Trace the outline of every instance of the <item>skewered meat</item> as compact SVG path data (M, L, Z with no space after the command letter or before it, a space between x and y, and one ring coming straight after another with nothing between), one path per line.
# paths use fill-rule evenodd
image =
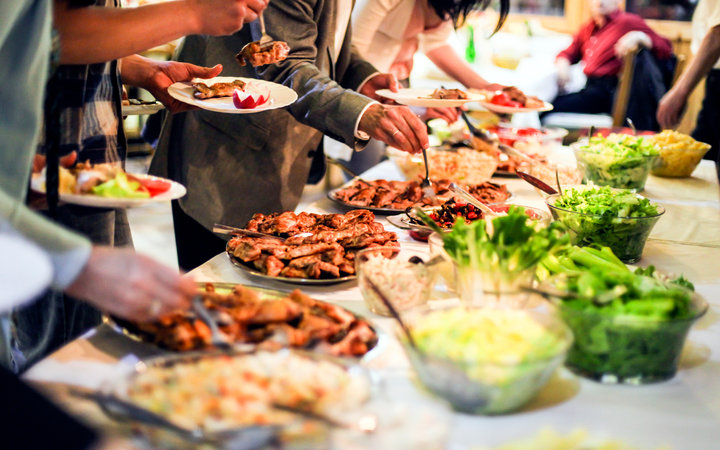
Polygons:
M371 246L397 246L397 237L394 233L385 231L383 225L374 221L375 217L372 212L365 210L356 210L343 214L320 214L286 212L269 214L257 214L246 224L246 229L257 231L282 237L289 236L284 241L261 237L237 236L228 241L227 252L231 258L253 267L268 275L296 278L337 278L355 273L354 264L354 252L348 253L349 248L355 250Z
M228 97L232 96L235 89L245 89L246 83L241 80L235 80L229 83L225 82L220 82L209 85L202 82L193 82L192 85L194 89L194 97L198 99L205 99L219 97Z
M218 294L211 288L203 294L203 303L212 314L227 318L219 324L222 332L236 343L262 343L262 347L276 348L281 346L304 347L316 345L335 355L344 356L361 356L377 344L377 335L369 324L340 306L316 300L297 290L293 291L287 297L275 300L263 300L251 289L238 285L228 294ZM133 328L148 340L164 348L177 351L197 350L211 347L210 330L192 311L182 311L161 317L157 321L131 324Z
M461 99L467 99L468 97L467 93L459 89L450 89L438 88L433 91L429 98L434 99L450 99L454 100Z
M258 40L247 44L235 57L242 67L249 63L253 66L257 66L271 64L281 61L287 58L290 50L289 46L284 41L272 41L271 43L260 45Z
M366 207L387 208L403 210L416 205L430 205L429 199L425 199L419 181L396 181L378 180L372 181L358 180L350 186L336 191L335 198L340 201L349 204ZM487 203L495 203L505 201L510 195L505 185L487 182L476 185L465 186L468 190L480 200ZM433 181L433 189L438 197L444 200L453 197L449 187L452 181L445 179Z

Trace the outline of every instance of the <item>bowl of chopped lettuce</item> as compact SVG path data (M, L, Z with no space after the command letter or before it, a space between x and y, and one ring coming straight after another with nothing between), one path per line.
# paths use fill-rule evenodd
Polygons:
M632 270L621 263L604 262L598 265L586 261L576 263L581 270L570 269L546 279L543 284L553 285L553 290L559 292L552 299L563 319L573 332L575 339L567 357L566 364L574 373L605 383L644 384L667 380L675 375L682 350L690 328L708 309L708 303L694 292L694 286L683 277L673 278L659 274L652 266Z
M435 309L425 307L408 312L406 316L418 350L409 345L404 337L399 336L404 348L422 384L433 392L449 401L455 410L473 414L503 414L518 409L537 395L557 367L561 365L572 340L572 333L557 316L547 312L537 311L455 307Z
M638 191L643 191L649 173L656 163L659 153L658 148L645 137L617 134L611 134L606 137L598 136L571 144L579 167L583 170L583 177L585 181L598 185Z
M562 223L570 232L573 243L580 246L592 245L607 246L624 262L631 263L640 260L646 241L654 226L665 211L662 206L628 190L619 190L606 187L577 187L563 190L563 194L555 194L546 198L546 202L555 220Z

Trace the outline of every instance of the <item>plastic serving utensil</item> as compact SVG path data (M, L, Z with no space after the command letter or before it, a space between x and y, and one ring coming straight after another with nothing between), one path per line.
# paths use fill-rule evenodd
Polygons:
M559 193L553 188L538 178L527 173L522 171L515 171L516 175L533 186L537 188L550 195Z
M481 202L466 190L455 183L451 183L449 187L453 192L461 197L466 201L476 207L480 209L485 214L489 216L501 216L506 214L495 211L485 204Z

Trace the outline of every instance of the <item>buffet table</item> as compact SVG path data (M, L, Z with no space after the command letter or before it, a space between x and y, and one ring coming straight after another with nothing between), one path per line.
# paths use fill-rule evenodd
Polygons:
M337 285L305 287L256 279L233 267L225 254L218 255L191 273L196 281L233 282L289 291L298 286L317 299L330 300L368 317L384 332L381 351L367 363L382 384L382 394L390 404L422 405L434 421L448 424L448 448L485 448L532 436L542 428L551 427L563 434L582 427L597 439L612 438L642 448L655 448L664 444L679 449L702 449L717 448L720 436L720 274L717 259L720 254L720 194L713 164L704 160L691 179L679 180L650 177L644 194L664 205L667 210L648 242L640 265L653 264L664 272L684 273L711 305L709 311L695 326L690 333L678 374L671 381L643 386L606 385L577 377L565 369L560 369L535 400L518 412L500 416L476 416L453 413L420 388L405 356L394 336L393 320L373 315L366 309L356 284L352 282ZM104 325L69 344L36 365L24 377L50 388L51 395L60 382L95 388L106 379L129 369L139 359L160 353L157 349L131 340ZM501 178L514 194L511 203L544 207L542 200L532 187L515 178ZM402 179L392 162L384 162L363 174L364 179ZM327 198L310 204L310 212L345 212ZM426 244L412 241L406 231L396 229L385 222L387 228L397 232L403 246L424 250ZM427 430L424 425L406 424L413 434L408 434L407 447L417 448L410 438L420 439ZM82 401L58 395L59 401L73 411L82 410ZM368 441L368 445L388 449L378 441Z

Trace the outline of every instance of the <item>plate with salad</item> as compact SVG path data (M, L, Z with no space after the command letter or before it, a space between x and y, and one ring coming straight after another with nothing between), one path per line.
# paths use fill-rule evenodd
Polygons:
M91 207L106 208L127 208L141 206L151 203L170 201L185 196L186 188L181 184L165 178L142 174L131 174L126 172L119 166L115 164L99 164L79 163L71 168L60 167L59 180L59 198L61 202ZM42 194L46 194L46 173L44 168L42 171L33 174L31 180L31 190Z

